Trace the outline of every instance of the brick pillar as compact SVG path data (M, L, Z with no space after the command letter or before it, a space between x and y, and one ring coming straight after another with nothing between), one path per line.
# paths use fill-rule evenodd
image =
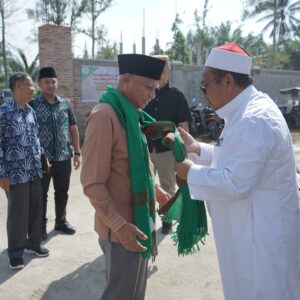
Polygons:
M71 29L72 28L68 27L47 24L39 27L38 30L39 54L40 68L45 67L53 67L56 69L58 78L58 90L57 94L72 101L73 99L73 67L72 42Z

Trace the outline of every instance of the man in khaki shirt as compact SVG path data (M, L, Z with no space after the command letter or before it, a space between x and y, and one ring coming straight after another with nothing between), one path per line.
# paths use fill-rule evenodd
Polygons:
M133 201L129 168L129 158L127 135L113 107L107 103L100 103L93 110L88 119L83 150L81 181L86 195L95 209L95 229L99 236L99 242L106 260L107 283L100 299L105 300L121 299L126 300L144 300L146 286L148 259L140 254L147 250L137 239L145 240L149 238L140 230L134 224ZM154 98L159 79L164 67L164 62L149 56L134 54L128 54L118 56L120 74L117 89L107 87L107 90L123 95L121 101L129 101L138 111L144 108L149 101ZM156 193L157 199L160 203L168 200L169 195L160 189Z

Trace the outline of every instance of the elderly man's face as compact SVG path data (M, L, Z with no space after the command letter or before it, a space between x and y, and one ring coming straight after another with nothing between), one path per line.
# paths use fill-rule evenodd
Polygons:
M203 72L202 74L201 89L210 106L215 110L219 109L227 103L227 99L226 94L226 92L227 94L225 77L223 78L219 78L215 77L215 76L211 69L206 67Z
M144 109L147 104L153 99L155 98L155 92L158 86L158 81L141 76L135 75L129 75L127 79L125 85L126 83L124 94L129 101L138 109Z
M27 102L31 100L34 92L35 90L33 82L31 78L32 77L27 76L23 81L19 81L17 85L18 90L19 88L20 93L24 98Z

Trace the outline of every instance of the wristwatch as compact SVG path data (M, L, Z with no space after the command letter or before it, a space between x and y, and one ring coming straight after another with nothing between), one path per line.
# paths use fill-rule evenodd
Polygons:
M76 156L80 156L82 154L79 152L74 152L75 157Z

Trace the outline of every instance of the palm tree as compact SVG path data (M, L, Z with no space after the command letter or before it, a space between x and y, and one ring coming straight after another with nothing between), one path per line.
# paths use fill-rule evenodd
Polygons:
M300 20L295 15L300 12L300 0L295 1L285 0L269 0L265 1L255 0L247 0L245 2L248 8L244 10L243 15L243 19L255 17L263 15L256 22L268 22L262 30L262 32L266 32L271 30L270 35L272 38L272 65L274 69L276 61L275 62L276 53L278 45L282 44L285 38L296 35L300 34Z
M39 60L38 53L32 62L30 64L23 50L21 49L17 49L18 57L10 57L9 60L9 68L11 72L17 72L19 71L24 72L30 75L35 82L38 78L39 67L38 66L38 58Z

